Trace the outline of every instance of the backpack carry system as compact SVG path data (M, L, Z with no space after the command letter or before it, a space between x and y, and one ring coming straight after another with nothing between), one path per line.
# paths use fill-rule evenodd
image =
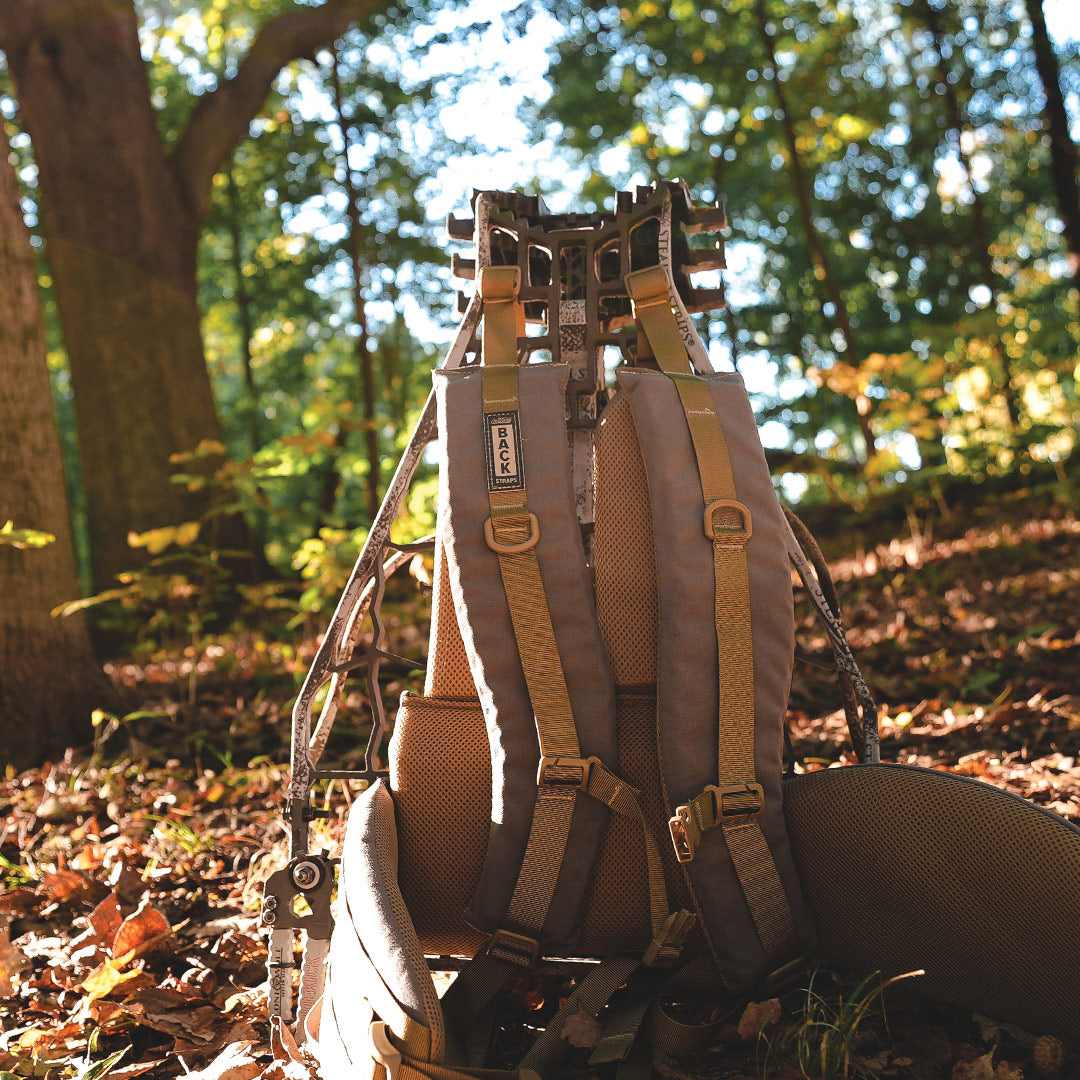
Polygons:
M454 271L477 286L296 704L287 812L291 862L265 884L262 921L270 933L271 1012L307 1040L325 1078L550 1077L569 1048L563 1024L583 1010L605 1025L589 1063L617 1065L620 1076L649 1076L652 1050L675 1056L710 1044L719 1022L690 1023L670 1002L777 992L819 957L861 973L922 970L924 992L1070 1039L1080 1034L1080 829L1022 800L966 778L878 762L876 709L848 647L824 559L800 522L778 502L741 377L714 371L689 315L722 305L722 290L694 288L690 275L723 267L722 209L694 207L684 185L666 183L618 195L613 213L549 215L538 198L489 191L474 196L474 222L450 220L451 237L475 243L475 262L454 258ZM424 692L402 696L384 770L381 755L387 727L377 678L388 649L379 607L388 576L431 544L395 544L389 532L424 449L437 439L440 467L430 642ZM831 644L857 765L784 777L785 718L794 654L793 564ZM485 1065L501 989L543 959L581 960L579 981L515 1071ZM367 672L374 722L361 771L318 767L350 672ZM368 783L351 807L331 918L336 861L308 850L314 784L335 779ZM292 1007L294 931L307 931L297 1008ZM440 1000L428 966L459 970ZM609 388L604 351L619 355ZM369 622L371 646L357 648Z

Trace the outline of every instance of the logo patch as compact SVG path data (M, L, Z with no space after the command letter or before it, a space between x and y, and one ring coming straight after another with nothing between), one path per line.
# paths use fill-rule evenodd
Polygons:
M524 484L524 476L519 425L519 414L515 411L484 414L485 431L487 442L487 462L489 491L522 488Z

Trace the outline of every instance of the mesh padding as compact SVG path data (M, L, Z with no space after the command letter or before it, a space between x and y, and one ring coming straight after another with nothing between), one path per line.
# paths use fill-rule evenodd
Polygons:
M473 955L485 937L464 922L462 915L472 897L484 858L490 825L491 782L489 741L479 701L434 699L405 694L399 711L390 752L390 783L397 810L400 861L399 882L423 948L428 954Z
M486 847L490 818L490 760L488 739L479 702L436 700L406 694L399 714L391 750L391 786L397 811L400 887L422 945L428 954L473 955L485 938L461 919L478 879ZM588 903L579 953L595 957L645 947L651 939L645 861L639 824L611 814ZM660 790L655 747L655 698L651 695L618 695L617 710L621 775L643 793L646 813L659 843L672 907L690 907L667 835L667 813Z
M454 698L476 698L476 691L452 599L445 550L440 536L435 549L435 568L428 664L424 694L429 697Z
M653 537L646 477L631 410L625 395L616 393L603 413L597 435L596 454L596 496L594 550L597 613L601 631L610 656L617 687L645 686L655 684L657 676L657 642L658 612Z
M863 765L811 773L784 782L784 801L792 847L825 956L859 974L881 971L887 976L924 968L927 974L910 981L916 991L1012 1022L1032 1031L1080 1041L1080 830L1053 814L991 786L960 776L900 765Z
M587 955L606 955L620 951L645 949L651 939L645 861L640 827L627 819L612 814L597 866L592 890L583 923L582 946ZM656 696L619 694L617 698L617 734L619 745L619 775L642 792L643 808L660 849L671 909L692 908L668 836L668 814L661 790L656 745Z

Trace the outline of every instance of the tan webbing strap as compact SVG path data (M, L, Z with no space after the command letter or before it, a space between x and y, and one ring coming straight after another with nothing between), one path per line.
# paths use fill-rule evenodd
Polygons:
M521 871L505 916L505 930L495 933L488 951L508 950L507 960L529 963L534 957L519 956L523 943L512 938L538 941L565 853L577 792L586 773L535 549L539 536L539 522L529 510L517 419L519 405L516 339L525 317L519 300L520 272L516 267L483 267L479 283L484 313L482 378L485 437L496 439L494 463L506 471L489 476L490 517L485 526L486 543L496 552L536 724L541 755L536 806ZM548 770L551 759L565 763L562 769Z
M703 833L719 824L723 832L730 855L769 963L777 964L797 950L796 928L779 874L766 840L755 819L762 806L762 789L756 780L754 756L754 691L747 546L753 526L749 509L738 500L731 463L719 418L707 383L694 375L671 302L671 287L666 270L658 266L629 273L625 284L660 369L673 380L680 396L699 469L704 505L703 530L713 545L718 669L718 785L709 785L689 803L679 807L671 821L672 838L679 861L691 861Z

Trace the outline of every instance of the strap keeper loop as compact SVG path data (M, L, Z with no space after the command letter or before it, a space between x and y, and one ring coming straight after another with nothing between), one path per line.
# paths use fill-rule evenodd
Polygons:
M521 270L516 266L486 266L481 268L479 279L479 291L481 297L485 304L516 302L521 282Z

